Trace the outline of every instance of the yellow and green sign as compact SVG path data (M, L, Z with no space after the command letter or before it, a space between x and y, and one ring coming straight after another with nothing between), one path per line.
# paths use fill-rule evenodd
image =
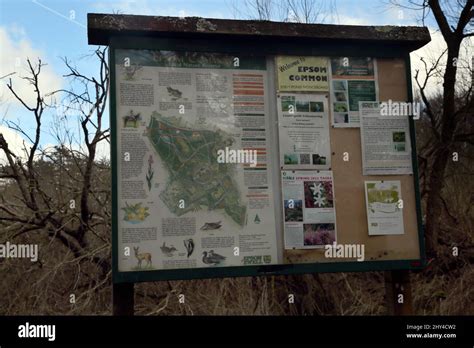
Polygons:
M283 56L278 56L276 60L278 79L278 89L280 92L287 91L311 91L324 92L329 90L329 78L328 59L323 57Z

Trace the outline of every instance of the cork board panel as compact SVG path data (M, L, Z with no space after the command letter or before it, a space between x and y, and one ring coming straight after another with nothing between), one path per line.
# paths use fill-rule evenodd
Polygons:
M330 138L332 154L332 166L334 181L334 189L336 214L337 244L365 244L365 261L420 259L416 209L416 204L413 175L403 175L363 176L360 132L359 128L330 128ZM403 203L404 235L368 236L364 183L368 180L399 180L401 184L401 196ZM377 59L379 100L407 101L407 90L405 64L402 59ZM325 258L324 253L324 248L319 249L301 250L284 250L284 263L346 262L353 262L357 259L351 259ZM349 161L343 161L343 152L349 152Z

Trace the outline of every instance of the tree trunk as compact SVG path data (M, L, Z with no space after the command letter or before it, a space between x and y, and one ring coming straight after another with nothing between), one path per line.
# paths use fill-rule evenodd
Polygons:
M436 256L438 251L438 239L440 227L442 208L442 203L441 196L444 183L444 174L448 163L449 153L447 148L443 148L440 152L436 154L429 178L426 214L426 221L425 232L427 255L430 257Z
M446 40L448 47L448 54L445 73L443 79L443 113L441 117L441 137L440 142L436 145L438 148L434 153L433 163L429 177L429 187L427 202L426 225L425 233L427 252L428 256L435 257L438 253L438 237L439 235L442 210L442 201L441 196L444 185L444 176L450 155L450 146L452 143L456 124L454 116L455 110L455 98L456 66L453 62L458 58L461 40Z

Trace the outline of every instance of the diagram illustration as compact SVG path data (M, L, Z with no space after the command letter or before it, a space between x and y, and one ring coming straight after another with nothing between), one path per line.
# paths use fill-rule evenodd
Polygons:
M169 172L169 177L165 188L160 194L160 198L175 215L180 216L191 211L199 211L206 207L208 211L221 210L236 223L242 227L246 223L247 206L242 202L239 187L235 179L234 164L218 164L217 159L217 150L227 147L232 140L226 133L219 130L195 130L181 126L181 119L173 117L166 118L154 111L151 116L149 125L146 130L146 134L165 167ZM188 203L184 208L178 203L183 200ZM219 228L211 225L210 228Z

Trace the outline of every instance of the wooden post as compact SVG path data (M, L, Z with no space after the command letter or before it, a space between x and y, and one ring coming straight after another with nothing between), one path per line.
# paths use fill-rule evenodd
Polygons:
M113 316L134 316L134 283L114 283L112 291L113 307Z
M394 270L392 271L386 271L385 274L386 302L389 315L393 315L397 316L404 315L413 315L412 297L409 270Z

